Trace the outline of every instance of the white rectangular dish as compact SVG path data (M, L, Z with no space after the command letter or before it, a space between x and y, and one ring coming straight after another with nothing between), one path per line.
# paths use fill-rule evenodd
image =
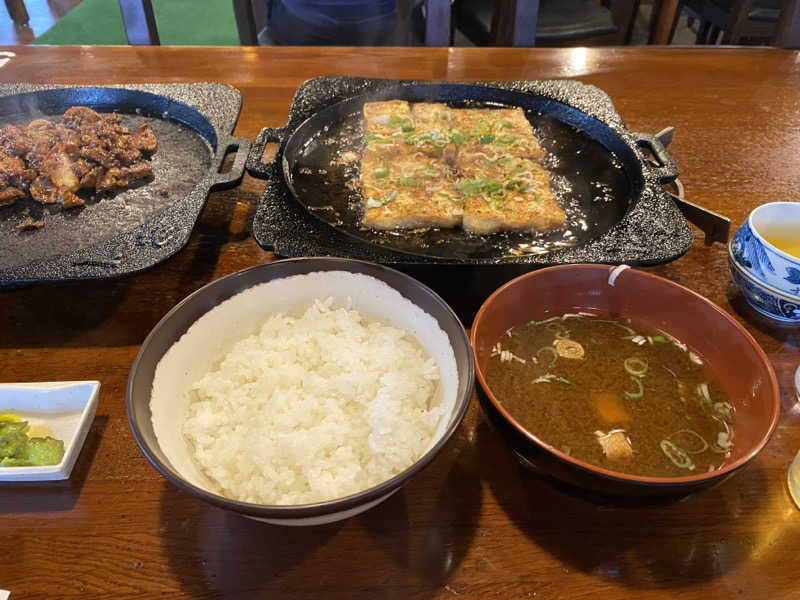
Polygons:
M15 413L30 423L31 427L44 427L52 431L52 436L64 441L65 453L60 463L56 465L25 467L0 467L0 481L35 481L60 480L69 478L96 412L100 386L98 381L7 383L0 384L0 413Z

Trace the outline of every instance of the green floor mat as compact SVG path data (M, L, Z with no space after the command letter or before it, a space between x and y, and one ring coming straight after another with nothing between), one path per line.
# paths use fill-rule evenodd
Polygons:
M161 45L199 45L220 46L240 44L231 0L153 0L153 4ZM84 0L50 29L36 39L34 43L54 45L128 45L118 0Z
M68 45L127 45L128 41L126 36L119 4L116 0L84 0L47 31L35 39L34 44Z

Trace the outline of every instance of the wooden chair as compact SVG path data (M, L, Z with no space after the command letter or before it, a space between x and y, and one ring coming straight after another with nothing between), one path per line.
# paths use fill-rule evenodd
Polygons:
M795 49L800 48L800 0L785 0L779 19L774 44L779 47Z
M624 43L629 35L635 14L635 4L633 0L598 1L594 0L455 0L453 10L454 25L474 43L481 46L525 46L544 45L555 46L584 41L601 44Z
M9 14L16 27L27 27L29 22L29 15L23 0L4 0Z
M682 3L684 9L700 21L696 44L715 44L721 31L723 45L740 44L743 38L753 38L772 39L775 35L781 8L781 0L693 0Z
M798 47L800 32L796 31L800 25L797 0L705 0L660 0L655 3L651 28L651 43L660 44L669 43L682 12L686 12L690 18L700 21L696 40L696 44L714 44L722 32L721 43L725 45L732 44L740 44L743 38L761 38L781 47Z
M161 45L151 0L119 0L128 39L131 45ZM425 27L425 44L429 46L449 46L451 35L451 0L424 0L426 12ZM241 45L258 45L257 14L254 1L263 6L263 0L232 0Z

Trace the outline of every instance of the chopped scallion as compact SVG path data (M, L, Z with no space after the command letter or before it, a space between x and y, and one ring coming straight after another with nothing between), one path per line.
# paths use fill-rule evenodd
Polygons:
M641 379L637 377L631 376L630 379L636 384L637 388L637 392L624 392L624 396L626 400L639 399L643 397L644 392L644 388Z
M660 447L669 460L678 468L690 470L690 471L695 469L695 465L687 453L670 441L665 439L660 442Z
M624 360L624 368L629 375L640 378L644 377L649 367L647 361L634 357L630 357Z

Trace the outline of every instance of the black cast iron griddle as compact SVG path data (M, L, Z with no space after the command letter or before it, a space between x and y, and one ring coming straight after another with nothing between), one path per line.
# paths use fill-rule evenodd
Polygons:
M694 238L688 224L662 186L676 179L679 171L664 147L654 136L629 132L606 93L594 87L572 81L450 83L323 77L304 82L295 96L286 128L263 129L257 137L246 164L250 174L269 179L252 227L257 243L281 256L334 255L397 265L517 265L525 270L532 266L581 262L657 264L676 259L690 249ZM366 100L405 99L414 102L446 102L455 108L466 106L522 106L550 157L551 180L568 215L566 230L546 235L504 233L481 237L458 230L437 229L423 232L376 232L360 227L352 192L347 186L347 173L331 163L339 151L360 144L360 110ZM281 143L274 163L262 164L261 157L268 142Z
M81 192L87 203L85 207L63 210L58 206L45 206L26 198L0 210L0 287L48 281L109 278L130 274L155 265L175 254L186 244L210 190L233 186L241 180L250 140L231 137L241 109L241 95L237 89L217 83L155 84L100 87L49 86L22 84L0 84L0 126L11 124L25 125L37 117L56 121L71 106L87 106L102 113L115 112L121 115L124 124L133 130L146 118L158 139L158 149L151 158L153 178L112 194L86 195ZM16 227L28 217L45 221L44 229L18 233ZM221 174L219 168L227 152L237 150L231 171Z

